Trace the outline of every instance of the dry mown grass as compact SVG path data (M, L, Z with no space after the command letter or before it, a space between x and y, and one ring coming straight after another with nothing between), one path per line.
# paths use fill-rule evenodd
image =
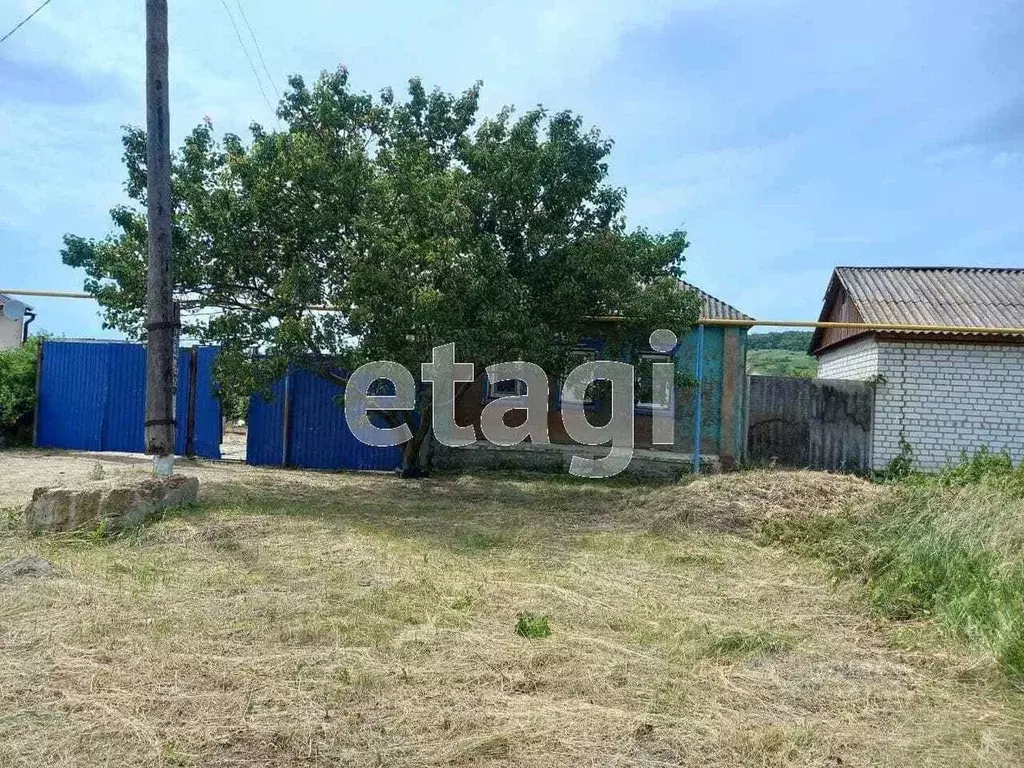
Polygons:
M684 532L694 529L742 533L754 531L769 522L818 515L829 515L867 508L883 492L881 487L859 477L802 470L754 470L741 473L723 474L703 478L682 486L670 486L647 493L638 504L651 518L653 531L657 533Z
M868 623L844 595L829 591L821 566L733 534L698 530L668 537L650 533L651 515L632 487L494 475L407 483L379 476L337 476L216 468L205 477L204 508L114 540L24 538L0 533L0 559L28 551L53 561L59 577L0 583L0 765L618 765L797 766L1018 765L1024 742L1017 696L984 667L931 645L927 628L906 637ZM552 636L533 640L514 634L518 612L549 616ZM709 480L712 488L744 488L751 476L737 475ZM674 485L648 492L649 504L687 492Z

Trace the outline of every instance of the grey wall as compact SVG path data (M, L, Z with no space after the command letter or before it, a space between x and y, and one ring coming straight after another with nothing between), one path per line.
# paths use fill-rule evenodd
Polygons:
M874 395L874 385L868 382L838 380L751 376L748 387L749 397L747 459L754 463L773 461L785 466L847 471L867 471L871 469L872 422Z

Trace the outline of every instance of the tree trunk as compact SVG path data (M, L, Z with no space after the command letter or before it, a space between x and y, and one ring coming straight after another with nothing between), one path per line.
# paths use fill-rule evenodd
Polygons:
M404 445L400 475L404 478L411 478L429 476L432 470L435 451L438 444L434 436L432 421L432 389L428 393L424 392L417 408L420 418L418 427L414 430L412 439ZM459 402L463 394L477 381L484 377L482 370L472 382L462 382L456 389L454 393L455 402Z
M432 422L432 406L429 398L425 398L419 409L420 422L413 432L413 437L404 444L400 474L401 478L414 478L421 477L429 473L430 463L431 444L433 439Z

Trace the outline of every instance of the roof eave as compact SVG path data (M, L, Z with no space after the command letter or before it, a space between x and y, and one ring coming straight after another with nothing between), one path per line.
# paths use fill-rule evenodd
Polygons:
M840 272L842 268L836 267L832 272L823 300L823 305L818 318L818 322L826 322L837 298L839 288L844 286ZM819 327L814 329L808 351L811 355L817 355L825 329ZM835 346L831 343L828 347Z

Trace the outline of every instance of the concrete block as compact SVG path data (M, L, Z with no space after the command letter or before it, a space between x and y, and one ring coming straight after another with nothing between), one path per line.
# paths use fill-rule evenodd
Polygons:
M166 510L197 502L199 485L197 478L178 475L165 478L148 478L140 480L96 481L77 487L37 488L23 514L24 526L32 532L58 532L94 528L102 524L111 530L133 527Z

